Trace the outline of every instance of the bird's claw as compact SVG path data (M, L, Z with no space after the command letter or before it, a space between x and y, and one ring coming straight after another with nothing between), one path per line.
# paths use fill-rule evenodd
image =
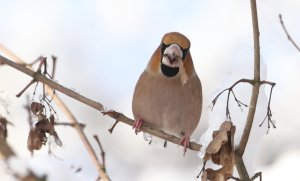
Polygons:
M189 148L190 141L190 137L189 136L185 136L180 140L179 144L183 146L184 148L184 152L183 154L184 156L187 150L187 148Z
M135 133L136 135L140 132L142 131L140 129L144 122L144 120L142 119L137 119L139 120L135 120L133 125L133 129L135 129Z

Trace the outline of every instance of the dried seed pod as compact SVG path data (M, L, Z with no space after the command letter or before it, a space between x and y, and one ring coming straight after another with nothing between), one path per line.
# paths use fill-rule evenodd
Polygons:
M6 140L7 136L7 122L6 118L2 117L0 117L0 138L4 140Z
M54 136L55 142L57 145L61 147L62 146L62 142L59 137L56 131L54 129L54 132L50 135Z
M28 150L32 152L34 150L40 150L43 144L44 145L45 145L47 141L47 138L45 132L41 130L34 128L30 130L27 142L27 146Z
M51 126L52 125L56 124L55 123L55 118L53 114L51 114L49 118Z
M31 111L34 115L38 115L42 113L45 107L40 103L36 102L32 102L30 105L30 109Z

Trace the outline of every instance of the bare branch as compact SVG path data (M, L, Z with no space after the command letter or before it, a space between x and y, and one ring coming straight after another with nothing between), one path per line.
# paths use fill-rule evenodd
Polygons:
M213 109L219 97L226 91L228 91L227 97L226 108L226 116L231 122L231 117L229 109L229 102L231 93L233 94L235 101L240 108L241 108L241 106L247 107L249 106L237 99L237 98L233 90L234 87L240 83L248 83L253 85L253 80L247 79L241 79L237 81L233 84L233 85L228 88L227 88L222 91L213 99L212 104L212 109Z
M55 126L69 126L73 127L77 126L77 125L81 127L81 129L84 129L86 125L82 123L71 123L59 122L55 122Z
M20 97L32 84L36 82L33 78L29 83L29 84L26 85L25 88L20 91L16 96L16 97Z
M252 181L254 181L258 176L259 178L259 180L262 181L262 172L257 172L259 173L254 173L256 174L252 177L251 178Z
M104 168L104 171L106 169L105 164L105 153L101 143L97 135L92 136L94 137L100 149L100 153L102 160L102 164Z
M249 181L250 179L249 175L243 162L242 156L243 156L248 141L252 126L256 109L257 102L259 93L260 83L260 52L259 33L259 29L257 11L256 0L250 0L251 7L252 23L253 29L254 51L254 75L252 92L250 104L245 127L238 147L236 150L235 156L236 160L236 164L235 164L239 174L241 180L244 180Z
M259 31L257 13L256 0L251 0L252 23L253 27L254 47L254 76L252 93L249 110L246 123L241 140L240 141L239 145L237 150L241 156L244 154L245 148L247 144L252 126L256 109L257 102L258 98L260 83L260 58Z
M264 119L260 125L259 124L260 128L264 123L267 118L268 122L268 132L270 128L270 124L272 124L273 128L276 128L274 121L273 119L272 121L272 114L270 106L272 94L273 89L275 85L274 83L273 85L272 83L269 97L267 109L267 113Z
M282 27L288 39L299 52L300 52L300 48L299 47L292 38L286 28L283 21L282 16L283 15L279 14L279 19Z

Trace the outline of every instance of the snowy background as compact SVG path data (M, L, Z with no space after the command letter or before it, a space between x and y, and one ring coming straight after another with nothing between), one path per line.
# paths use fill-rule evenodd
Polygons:
M135 83L147 64L150 57L159 44L162 36L167 32L176 31L184 33L192 42L191 52L196 70L203 84L204 102L203 116L198 127L193 136L194 140L198 141L202 133L207 129L209 121L223 121L225 115L224 100L220 99L213 113L208 108L210 101L216 93L240 78L252 78L252 61L253 61L251 13L249 1L234 0L186 1L164 0L166 1L124 0L58 1L60 0L44 1L29 0L25 1L1 1L0 2L0 43L11 50L27 62L31 62L41 55L50 57L54 53L58 58L58 65L56 71L56 80L63 85L73 89L86 96L131 117L131 101ZM300 160L300 126L298 105L300 101L300 55L287 39L279 23L278 14L282 14L286 25L293 38L300 43L300 28L299 24L300 10L300 2L296 0L265 0L257 2L261 37L262 74L263 78L278 83L274 89L271 106L277 127L266 134L267 129L257 127L266 113L266 102L269 95L270 86L262 87L256 119L245 155L246 162L250 172L262 171L264 180L299 180L298 167ZM80 121L87 124L85 131L96 150L99 150L92 137L93 134L98 134L106 152L106 161L107 171L113 181L194 180L202 163L197 152L189 151L185 157L182 156L182 148L170 143L166 149L159 144L149 146L143 139L142 134L136 136L130 127L120 122L111 136L107 130L111 124L111 119L94 110L58 93ZM26 145L29 128L27 122L27 113L23 108L25 96L16 100L15 96L31 79L8 66L1 66L0 71L0 98L8 100L11 114L6 117L16 125L9 127L8 141L19 156L13 167L24 173L25 166L33 169L40 174L47 174L50 181L67 180L94 180L98 177L96 170L75 131L68 127L58 127L57 131L63 142L63 147L54 147L53 152L63 160L48 156L46 146L31 157ZM242 126L247 110L242 111L232 103L233 123ZM236 94L245 102L249 101L251 86L241 85L235 89ZM4 163L0 162L0 180L13 180L7 173ZM61 121L68 122L62 112L58 111ZM82 172L74 173L78 167L82 168ZM26 92L32 93L33 87Z

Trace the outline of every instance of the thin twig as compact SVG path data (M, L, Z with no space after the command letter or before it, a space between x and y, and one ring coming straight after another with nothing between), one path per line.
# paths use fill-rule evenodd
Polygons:
M97 143L100 149L100 153L102 160L102 164L104 168L104 171L106 169L105 162L105 153L101 143L97 135L95 135L93 136Z
M262 181L262 172L257 172L259 173L254 173L256 174L252 177L251 178L252 181L254 181L258 176L259 178L259 180Z
M237 181L242 181L240 179L233 176L230 177L230 178Z
M103 105L99 103L85 97L79 94L74 91L63 86L49 79L43 75L36 73L22 66L17 64L6 58L0 55L0 62L7 64L12 67L32 77L36 80L48 85L49 86L82 103L102 112L104 109ZM160 130L155 129L149 126L150 125L143 124L140 130L150 134L176 144L179 144L181 139L175 136L166 133ZM114 111L110 114L105 114L115 119L131 126L133 125L134 121L120 113ZM194 142L190 142L189 149L197 151L200 151L201 145L198 144ZM78 128L80 129L79 125Z
M20 97L32 84L36 82L33 78L25 87L25 88L20 91L16 96L16 97Z
M275 85L274 83L271 87L269 98L268 103L267 109L267 113L264 119L260 125L258 126L261 127L265 121L266 120L268 120L268 132L270 128L270 123L272 124L273 128L276 128L274 121L273 119L272 121L272 114L270 106L272 94L273 89Z
M205 170L205 168L207 161L203 161L203 165L199 173L196 177L197 178L199 178L202 172L203 173Z
M54 79L56 67L57 57L53 55L52 54L52 58L53 64L52 73L50 77L52 78L50 79Z
M74 126L78 125L82 128L81 129L85 128L86 125L82 123L69 123L59 122L55 122L55 126L67 126L76 127Z
M282 16L283 15L279 14L279 19L282 27L288 39L299 52L300 52L300 48L299 47L292 38L286 28L283 21Z
M241 79L237 81L229 87L220 92L213 100L212 102L212 106L214 106L216 103L220 95L222 95L225 91L229 91L233 89L234 87L240 83L245 82L243 83L248 83L253 85L253 80L249 79Z
M112 134L114 129L119 122L117 119L108 131L111 133L109 134ZM104 115L105 115L105 114L104 113Z
M249 106L245 104L239 100L237 98L233 90L234 87L240 83L248 83L253 85L253 80L247 79L241 79L237 81L234 84L220 92L213 100L212 103L212 108L210 109L213 109L219 97L226 91L228 91L227 95L226 108L226 118L228 118L231 122L231 117L229 109L229 105L230 95L232 93L234 97L235 101L241 109L241 105L242 106L248 107Z

